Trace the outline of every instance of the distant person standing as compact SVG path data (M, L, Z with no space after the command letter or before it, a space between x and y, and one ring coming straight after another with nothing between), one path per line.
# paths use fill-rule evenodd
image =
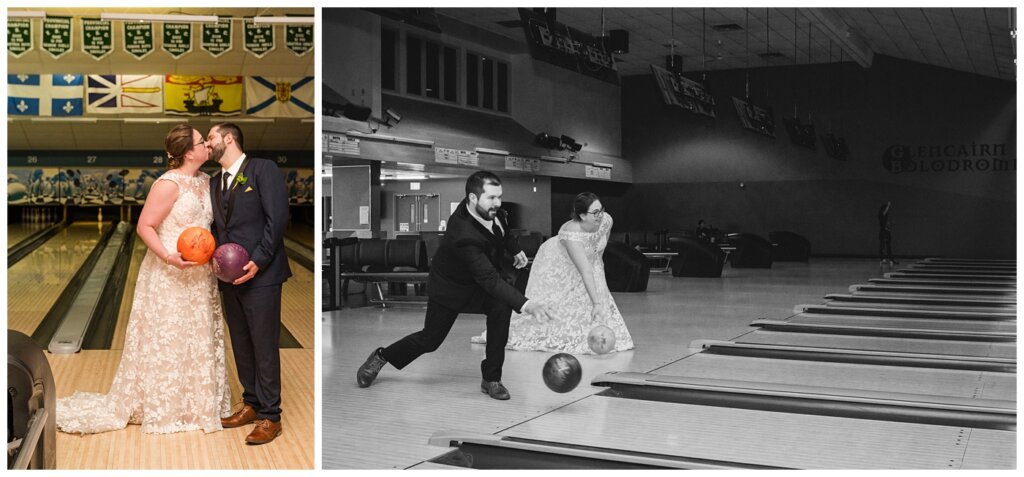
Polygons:
M881 206L878 213L879 231L879 250L880 264L884 265L888 262L889 265L894 265L898 263L893 256L891 244L891 240L892 222L889 215L892 207L891 201L888 201Z
M699 219L695 232L696 237L709 242L713 242L712 228L708 227L703 219Z

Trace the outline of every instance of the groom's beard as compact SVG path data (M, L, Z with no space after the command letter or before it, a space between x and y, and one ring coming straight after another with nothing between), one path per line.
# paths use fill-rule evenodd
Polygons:
M223 155L226 149L223 143L210 147L209 159L215 162L219 162Z
M476 206L475 204L475 209L478 215L482 218L486 220L493 220L497 214L498 207L495 207L488 209L481 208L478 203Z

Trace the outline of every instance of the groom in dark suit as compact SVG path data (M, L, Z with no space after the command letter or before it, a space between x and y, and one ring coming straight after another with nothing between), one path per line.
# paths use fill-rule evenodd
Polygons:
M238 427L255 421L255 429L245 438L248 444L263 444L271 441L282 433L280 401L281 388L279 344L281 324L281 286L291 275L283 239L289 216L287 190L283 175L272 161L247 157L243 151L243 134L233 123L219 123L212 127L206 140L211 151L210 158L221 164L222 170L211 177L210 187L214 211L213 231L217 244L234 243L241 245L250 255L250 261L244 266L245 274L232 283L219 282L239 380L243 388L243 407L231 416L221 420L225 428Z
M423 330L407 336L387 347L375 349L357 372L357 382L360 387L368 387L374 380L384 364L389 362L400 370L423 354L434 351L441 345L460 313L485 313L488 333L485 358L481 364L481 391L495 399L506 400L511 397L501 381L504 349L508 339L511 310L547 318L545 306L529 300L500 276L501 264L506 253L513 257L515 268L523 268L528 260L513 238L500 210L502 191L501 180L491 172L479 171L468 177L465 188L466 196L448 220L445 236L432 259L427 285L428 303Z

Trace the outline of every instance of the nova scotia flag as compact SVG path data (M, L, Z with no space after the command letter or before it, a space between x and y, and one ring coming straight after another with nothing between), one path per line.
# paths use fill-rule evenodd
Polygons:
M49 74L43 75L9 74L7 92L8 116L81 116L83 112L83 76L70 74Z

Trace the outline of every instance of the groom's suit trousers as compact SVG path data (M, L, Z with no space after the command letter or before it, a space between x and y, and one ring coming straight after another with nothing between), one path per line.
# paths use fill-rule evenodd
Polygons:
M243 391L243 400L257 411L257 418L280 422L281 387L279 342L281 326L280 315L282 285L278 284L256 288L226 287L223 291L224 310L231 340L232 350Z
M487 338L485 358L481 363L482 378L487 381L500 381L509 333L509 325L512 308L506 304L488 295L481 293L473 299L469 305L461 310L452 309L433 301L428 302L423 329L399 340L385 349L382 355L396 368L401 369L423 354L437 350L444 341L460 313L486 313Z

